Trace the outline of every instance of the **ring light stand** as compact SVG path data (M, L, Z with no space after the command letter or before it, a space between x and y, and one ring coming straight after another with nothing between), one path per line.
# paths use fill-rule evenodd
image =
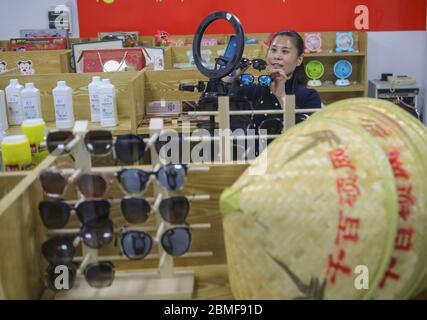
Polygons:
M242 57L244 48L244 33L240 22L237 17L228 12L219 11L211 14L206 17L197 28L192 47L195 64L199 71L209 79L208 85L206 91L210 91L214 88L216 83L220 81L220 79L232 73L238 66ZM217 69L218 63L216 63L214 69L209 69L204 66L202 62L201 48L201 44L204 33L210 24L221 19L227 20L232 26L236 36L236 47L234 56L232 57L221 56L217 58L217 62L220 61L222 65L219 69ZM216 91L218 93L222 93L217 91Z
M180 90L193 91L196 89L202 93L198 102L198 107L203 103L215 104L218 105L218 97L228 95L230 89L220 80L224 77L233 73L239 66L243 55L244 45L244 34L242 26L238 18L229 12L220 11L210 14L204 18L197 29L193 41L192 49L194 58L194 62L198 70L209 79L206 85L202 80L197 86L184 84L180 84ZM201 44L205 31L211 24L218 20L227 20L232 26L235 33L233 44L229 43L232 54L227 54L228 49L220 56L216 60L214 69L207 68L203 63L201 52ZM215 118L211 115L209 123L209 129L213 130L215 127Z

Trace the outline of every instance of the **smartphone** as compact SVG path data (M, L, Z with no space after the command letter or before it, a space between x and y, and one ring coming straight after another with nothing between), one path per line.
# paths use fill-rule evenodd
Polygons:
M228 60L230 61L236 54L237 42L236 37L237 36L234 35L230 36L227 46L223 55ZM218 59L218 64L222 67L224 67L226 65L223 61L219 60Z

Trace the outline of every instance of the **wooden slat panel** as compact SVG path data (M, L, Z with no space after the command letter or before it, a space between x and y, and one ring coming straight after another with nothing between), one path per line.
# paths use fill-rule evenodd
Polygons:
M145 94L145 105L151 101L157 101L163 99L168 100L191 101L198 100L200 93L196 92L186 92L178 90L180 83L195 83L199 80L206 80L208 79L197 70L166 70L162 71L146 71Z
M37 205L42 197L42 193L39 184L35 182L41 170L53 163L54 157L48 156L38 167L24 177L0 202L0 257L0 294L2 293L5 299L37 299L41 296L43 288L43 270L46 265L42 258L40 247L41 243L46 240L46 233L39 222ZM4 175L1 179L7 179Z
M10 46L10 40L0 40L0 48L4 48L7 52L9 50Z
M113 127L101 127L99 122L90 122L89 120L88 126L88 130L103 130L107 129L112 132L113 135L118 135L127 134L131 132L136 132L132 129L131 118L127 118L119 117L119 122L117 126ZM17 125L10 126L6 133L9 135L15 135L22 134L21 126ZM56 131L56 123L53 121L49 122L46 122L46 126L49 131ZM84 119L87 120L89 119Z
M0 52L0 61L6 61L8 69L15 68L18 60L31 60L33 64L33 69L35 70L35 74L49 74L54 73L69 72L69 70L64 63L64 59L70 54L70 50L49 50L45 51L37 51L15 52L11 51L5 52ZM65 55L65 58L62 56Z
M138 123L144 118L145 114L145 103L144 105L145 99L145 79L146 77L145 72L143 72L133 79L132 84L133 85L135 112L134 123L132 123L132 127L135 128L135 133L138 127Z
M165 48L164 49L164 69L172 69L173 67L173 58L172 47L167 47Z
M182 46L180 47L170 47L171 55L172 53L172 58L171 67L177 63L188 63L189 61L187 54L187 52L192 50L192 46ZM244 56L250 59L261 58L265 58L264 49L265 45L251 44L245 45L244 50L243 56ZM212 54L210 60L212 64L218 56L218 50L225 50L225 45L217 45L215 46L202 46L200 50L211 50Z
M139 39L139 45L146 46L154 46L155 44L155 40L154 36L141 36L140 34Z
M35 86L39 89L41 93L42 111L43 119L48 122L55 122L55 116L53 102L52 89L57 86L57 81L63 80L67 82L67 85L73 88L73 95L74 111L76 120L90 120L90 112L88 90L88 85L94 75L98 75L104 78L109 78L116 87L117 93L117 105L119 118L130 118L132 114L131 108L133 108L133 100L129 97L131 96L129 83L132 78L137 75L137 72L118 72L109 74L101 73L62 74L37 75L29 76L8 76L0 77L0 88L4 89L8 85L11 78L17 78L21 84L28 82L34 82Z
M24 178L24 177L29 173L25 171L21 171L19 172L1 172L0 175L0 200L5 196L14 188L16 184Z

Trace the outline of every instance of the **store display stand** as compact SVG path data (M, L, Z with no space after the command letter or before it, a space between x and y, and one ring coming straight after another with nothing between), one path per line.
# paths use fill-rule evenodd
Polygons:
M219 127L221 134L219 138L219 149L220 161L228 163L233 162L231 148L232 140L238 138L238 137L232 135L230 127L230 116L245 115L275 115L279 114L283 115L283 126L284 132L295 125L295 113L316 112L321 109L303 109L295 110L295 95L288 95L281 100L281 109L261 110L252 110L230 111L230 105L229 96L222 96L218 97L218 111L194 111L188 112L188 115L195 116L209 116L218 117ZM277 137L281 135L243 135L241 139L258 139L263 140ZM215 139L211 137L210 139Z
M174 257L167 255L159 244L159 263L157 272L136 272L116 271L113 284L109 287L99 289L90 287L82 275L82 273L87 264L98 260L98 250L91 249L83 244L83 259L78 270L78 275L75 281L73 288L67 291L60 291L55 295L55 299L83 299L178 299L191 299L193 295L195 278L195 273L192 271L174 271ZM90 156L86 151L83 141L83 137L87 129L87 121L77 121L74 130L75 136L81 136L73 150L76 161L75 169L79 172L81 170L86 170L91 168L91 161ZM155 135L160 133L163 129L163 119L152 119L150 123L150 140ZM155 182L154 191L155 207L161 201L162 197L168 197L168 193ZM156 214L157 234L157 240L162 233L169 225L162 221L158 214ZM160 163L156 150L152 146L151 153L153 168L157 167ZM212 255L212 252L202 252L198 253L191 253L191 257L206 256ZM210 229L210 224L206 226Z

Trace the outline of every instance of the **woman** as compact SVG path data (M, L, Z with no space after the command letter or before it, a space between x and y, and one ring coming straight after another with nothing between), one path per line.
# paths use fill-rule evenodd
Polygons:
M295 95L296 108L321 108L321 100L318 92L313 89L306 88L307 80L305 73L303 62L304 42L300 35L296 32L291 30L286 30L274 34L270 43L266 58L267 66L266 72L273 78L269 88L264 86L257 85L241 86L238 91L238 95L247 97L252 103L253 107L258 110L280 109L282 99L288 95ZM278 114L276 115L258 115L253 117L253 124L257 129L266 118L275 118L284 119ZM232 128L240 127L244 124L232 120ZM304 116L297 114L297 122L303 121ZM234 79L227 76L226 82L230 82ZM240 74L245 70L239 70L236 75Z

